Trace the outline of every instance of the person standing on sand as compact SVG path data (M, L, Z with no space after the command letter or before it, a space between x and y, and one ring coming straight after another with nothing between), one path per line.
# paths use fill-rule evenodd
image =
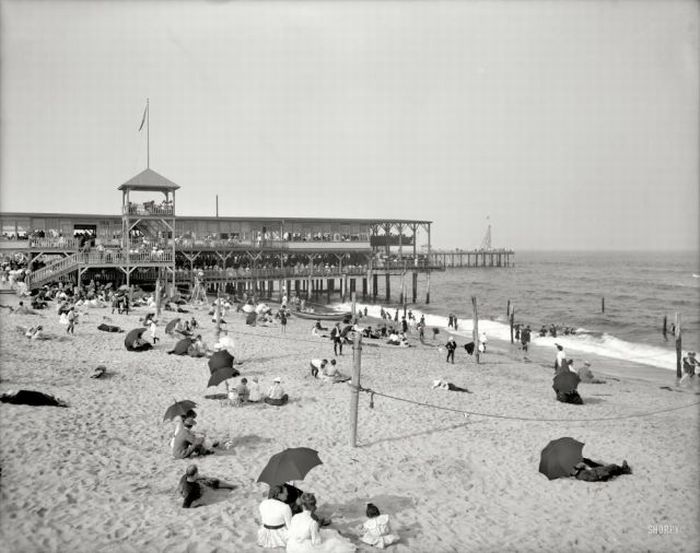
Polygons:
M331 333L331 338L333 342L333 346L334 354L342 356L343 340L340 327L339 321L332 330Z
M528 352L528 345L531 339L531 330L529 324L520 332L520 339L523 352Z
M280 316L281 334L286 334L286 330L287 320L286 314L284 310L280 311Z
M66 330L67 334L74 335L75 324L77 324L77 320L78 316L76 312L74 307L71 307L67 314L67 318L68 324Z
M447 355L446 362L454 364L454 354L457 346L453 336L450 336L445 346L447 351Z
M555 360L554 369L558 371L563 367L563 362L566 358L566 354L563 347L559 344L555 344L557 351Z

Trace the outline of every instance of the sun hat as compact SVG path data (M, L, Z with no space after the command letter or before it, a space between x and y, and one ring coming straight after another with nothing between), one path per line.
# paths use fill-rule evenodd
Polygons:
M281 382L281 378L279 377L275 377L273 380L273 382L281 383L279 382Z
M195 425L196 424L196 420L192 417L188 417L184 419L183 424L186 427L191 427Z

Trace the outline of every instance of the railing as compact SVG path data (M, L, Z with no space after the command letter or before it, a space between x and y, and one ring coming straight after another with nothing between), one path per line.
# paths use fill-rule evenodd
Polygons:
M344 275L355 276L367 276L368 266L329 267L317 266L312 269L304 267L293 267L258 269L231 268L225 269L188 270L182 269L176 270L176 276L180 279L193 280L195 276L206 281L234 279L275 279L296 278L300 279L309 278L337 278Z
M50 249L57 249L68 250L77 249L78 245L78 241L74 239L38 237L29 237L29 247L33 248Z
M369 249L370 245L369 241L354 241L350 240L330 241L317 241L313 240L305 241L276 240L266 239L201 239L179 238L176 241L176 248L185 249L201 247L216 248L252 248L286 250L317 249L339 250L350 249Z
M125 214L140 216L174 216L174 206L160 206L145 204L132 204L128 206L123 206L122 212Z

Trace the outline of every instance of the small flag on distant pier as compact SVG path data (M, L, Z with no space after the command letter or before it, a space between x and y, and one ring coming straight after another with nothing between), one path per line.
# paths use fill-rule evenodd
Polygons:
M146 121L147 113L148 115L149 106L148 101L145 107L141 123L138 130L141 131Z

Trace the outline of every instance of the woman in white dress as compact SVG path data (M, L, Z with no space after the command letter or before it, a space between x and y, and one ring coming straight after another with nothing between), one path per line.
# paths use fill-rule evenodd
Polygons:
M263 500L259 506L259 510L262 524L258 532L257 544L262 547L269 548L285 547L287 540L288 529L291 523L292 517L291 507L285 503L287 496L286 488L282 486L272 486L268 494L268 499Z
M300 499L303 511L293 516L289 530L286 551L290 553L352 553L356 551L356 546L340 535L337 531L329 529L319 529L319 524L313 515L316 508L316 500L314 495L310 493L303 493Z

